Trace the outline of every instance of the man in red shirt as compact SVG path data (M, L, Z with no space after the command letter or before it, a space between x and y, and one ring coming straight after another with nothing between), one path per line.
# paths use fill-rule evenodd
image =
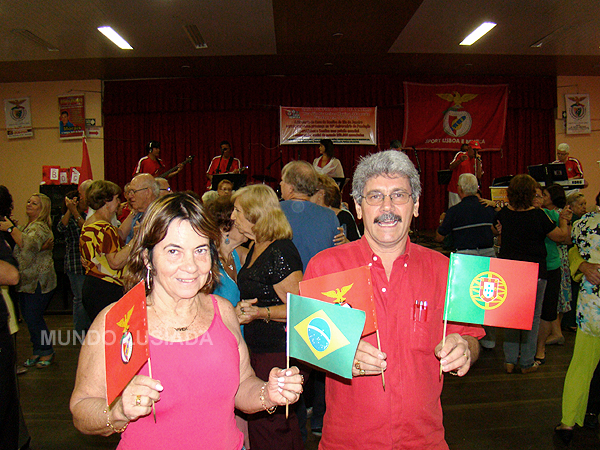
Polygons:
M147 173L157 177L166 171L165 167L162 161L159 157L160 153L160 142L156 141L150 141L147 145L148 155L140 159L132 176L134 177L139 174L143 173ZM167 178L171 178L181 171L182 167L180 164L176 170L167 175Z
M207 190L211 190L212 179L214 174L236 173L240 173L241 164L240 160L231 156L231 144L227 141L223 141L220 143L221 155L214 157L206 173L208 179Z
M449 169L453 171L451 179L448 186L449 196L448 208L460 203L461 200L458 194L458 179L461 174L466 173L474 174L479 181L483 173L481 158L476 150L482 150L479 141L474 140L461 146L461 151L456 154L450 164Z
M442 347L443 327L443 312L449 260L442 254L410 242L409 233L412 216L417 217L421 190L418 172L405 154L392 150L369 155L360 162L354 175L352 190L358 217L364 220L364 236L359 240L322 251L309 261L304 280L366 265L370 266L381 348L379 352L375 333L364 337L358 345L353 366L353 379L349 381L328 375L326 383L326 408L320 450L375 450L397 448L416 450L447 450L448 446L445 441L440 398L443 383L438 370L460 376L466 374L479 355L478 339L485 334L482 328L449 323L445 343ZM382 368L385 372L386 387L384 392L381 375ZM424 302L419 315L414 307L420 302Z
M570 146L565 143L560 143L557 148L557 160L553 163L564 163L566 167L567 171L567 175L569 179L580 179L584 178L581 163L575 158L569 156Z

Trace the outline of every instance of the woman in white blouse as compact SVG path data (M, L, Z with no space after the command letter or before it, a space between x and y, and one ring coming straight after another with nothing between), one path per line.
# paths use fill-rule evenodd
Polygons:
M332 140L328 139L321 139L319 147L320 156L313 161L313 165L318 173L329 176L333 178L344 178L344 172L340 161L334 157L334 148Z

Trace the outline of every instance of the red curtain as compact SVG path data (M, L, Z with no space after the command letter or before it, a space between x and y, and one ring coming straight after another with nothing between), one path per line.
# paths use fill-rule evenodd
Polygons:
M145 144L151 140L160 140L163 163L169 168L193 154L194 161L170 181L176 190L193 190L203 194L207 179L204 175L212 158L220 153L219 141L226 140L231 142L234 155L247 167L249 182L253 176L267 175L279 180L281 166L293 159L313 160L318 154L317 145L299 145L279 146L279 106L348 107L378 106L377 146L337 146L336 151L347 177L351 177L360 156L388 148L390 140L402 139L403 121L403 81L450 83L509 84L510 88L506 135L503 151L483 152L484 170L483 182L484 194L489 196L489 186L495 177L526 172L527 165L553 161L555 144L554 111L556 104L556 82L554 78L530 77L421 77L417 79L388 75L346 76L247 77L227 77L169 80L107 81L104 85L105 178L122 186L130 180L137 161L145 154ZM423 188L419 229L433 229L437 227L439 215L447 208L446 186L437 185L437 170L448 168L454 152L440 151L414 151L408 148L407 155L420 167ZM343 198L350 203L348 186ZM275 189L277 182L269 184Z

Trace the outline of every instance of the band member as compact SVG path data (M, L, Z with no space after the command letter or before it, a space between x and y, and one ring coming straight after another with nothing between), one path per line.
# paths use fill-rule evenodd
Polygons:
M160 148L160 142L156 141L150 141L147 145L148 155L140 159L132 176L135 176L142 173L148 173L156 177L167 171L162 161L159 157L161 149ZM171 178L180 172L182 168L182 164L179 164L175 170L166 176L167 178Z
M221 155L214 157L212 160L206 175L208 179L207 188L209 191L211 188L213 175L229 173L241 173L241 163L239 159L232 157L231 144L225 140L220 143Z

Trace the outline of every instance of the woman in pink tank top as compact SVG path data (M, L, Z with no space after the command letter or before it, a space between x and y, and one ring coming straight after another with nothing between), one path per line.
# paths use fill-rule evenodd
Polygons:
M107 405L104 330L104 319L112 304L100 313L92 325L81 350L76 382L70 405L76 428L87 434L109 435L115 432L123 434L118 449L196 449L201 448L237 450L243 448L243 435L235 426L234 408L249 413L264 411L271 413L280 405L297 401L302 390L303 379L296 367L288 369L272 368L266 383L256 377L251 367L247 348L241 336L237 317L231 304L223 298L211 295L218 279L218 260L216 244L219 240L219 229L205 215L202 207L194 197L183 193L168 195L154 202L146 213L140 229L133 240L125 286L130 289L142 279L146 279L147 317L152 376L147 362L132 379L112 405ZM108 367L120 365L121 361L109 361Z

